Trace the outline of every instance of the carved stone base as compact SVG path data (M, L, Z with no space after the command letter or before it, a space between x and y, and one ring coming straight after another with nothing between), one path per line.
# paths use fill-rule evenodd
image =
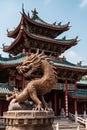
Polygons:
M3 113L4 123L5 121L6 126L6 130L53 130L52 125L54 118L54 112L42 111L44 112L40 111L24 110L24 111L22 110L20 111L8 111Z

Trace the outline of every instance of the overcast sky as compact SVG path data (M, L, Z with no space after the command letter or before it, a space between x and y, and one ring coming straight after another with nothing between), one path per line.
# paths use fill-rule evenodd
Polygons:
M14 39L9 38L6 36L7 32L6 30L8 29L9 31L14 29L19 23L21 18L22 4L23 2L24 4L24 8L26 13L29 12L31 17L31 10L35 10L33 9L36 8L39 14L38 15L44 20L49 23L52 23L56 21L57 23L61 21L63 25L69 22L71 27L69 31L67 31L59 36L58 38L63 38L61 37L66 36L66 39L71 39L76 37L77 36L78 36L78 40L80 40L76 46L74 46L68 50L63 54L67 59L69 61L73 63L78 63L76 62L82 61L82 64L87 65L87 0L1 0L0 3L0 55L1 53L4 58L5 56L6 58L7 54L2 52L2 46L3 42L5 45L10 45L13 40Z

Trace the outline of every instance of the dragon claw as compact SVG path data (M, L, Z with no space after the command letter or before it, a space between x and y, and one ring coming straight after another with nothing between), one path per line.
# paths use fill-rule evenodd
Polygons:
M49 107L42 108L42 106L38 105L34 108L33 109L33 110L38 111L53 111L53 109Z
M46 107L45 110L48 111L53 111L52 108L48 107Z
M41 107L43 106L38 105L34 108L32 109L35 110L36 112L36 110L40 111L44 111L45 110Z

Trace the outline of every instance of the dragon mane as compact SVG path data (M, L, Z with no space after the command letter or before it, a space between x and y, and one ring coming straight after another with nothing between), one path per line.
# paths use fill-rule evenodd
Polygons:
M53 74L54 72L56 76L57 74L55 70L55 65L54 67L53 63L50 58L47 57L44 53L44 52L39 53L39 50L37 50L37 51L34 55L33 52L30 56L26 56L26 57L22 64L18 66L17 67L18 72L22 74L27 78L31 76L33 76L31 75L39 69L40 72L41 70L41 66L40 68L42 61L43 60L44 60L48 61L50 65L51 65L53 69Z

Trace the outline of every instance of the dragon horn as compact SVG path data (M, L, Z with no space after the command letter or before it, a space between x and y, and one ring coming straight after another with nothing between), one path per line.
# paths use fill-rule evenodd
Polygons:
M43 55L45 55L43 50L38 56L38 57L42 58Z
M34 62L34 66L36 63L36 65L41 63L41 59L38 59L38 60Z
M31 63L37 58L35 54L32 54L32 55L28 57L24 60L23 65L30 63Z
M37 49L36 53L36 57L39 53L39 49Z
M46 59L47 61L47 57L48 56L44 55L39 58L41 59Z
M41 60L39 58L38 60L34 62L34 66L37 66L37 64L40 65L41 64ZM27 66L27 70L32 64L33 66L33 62L31 63Z

